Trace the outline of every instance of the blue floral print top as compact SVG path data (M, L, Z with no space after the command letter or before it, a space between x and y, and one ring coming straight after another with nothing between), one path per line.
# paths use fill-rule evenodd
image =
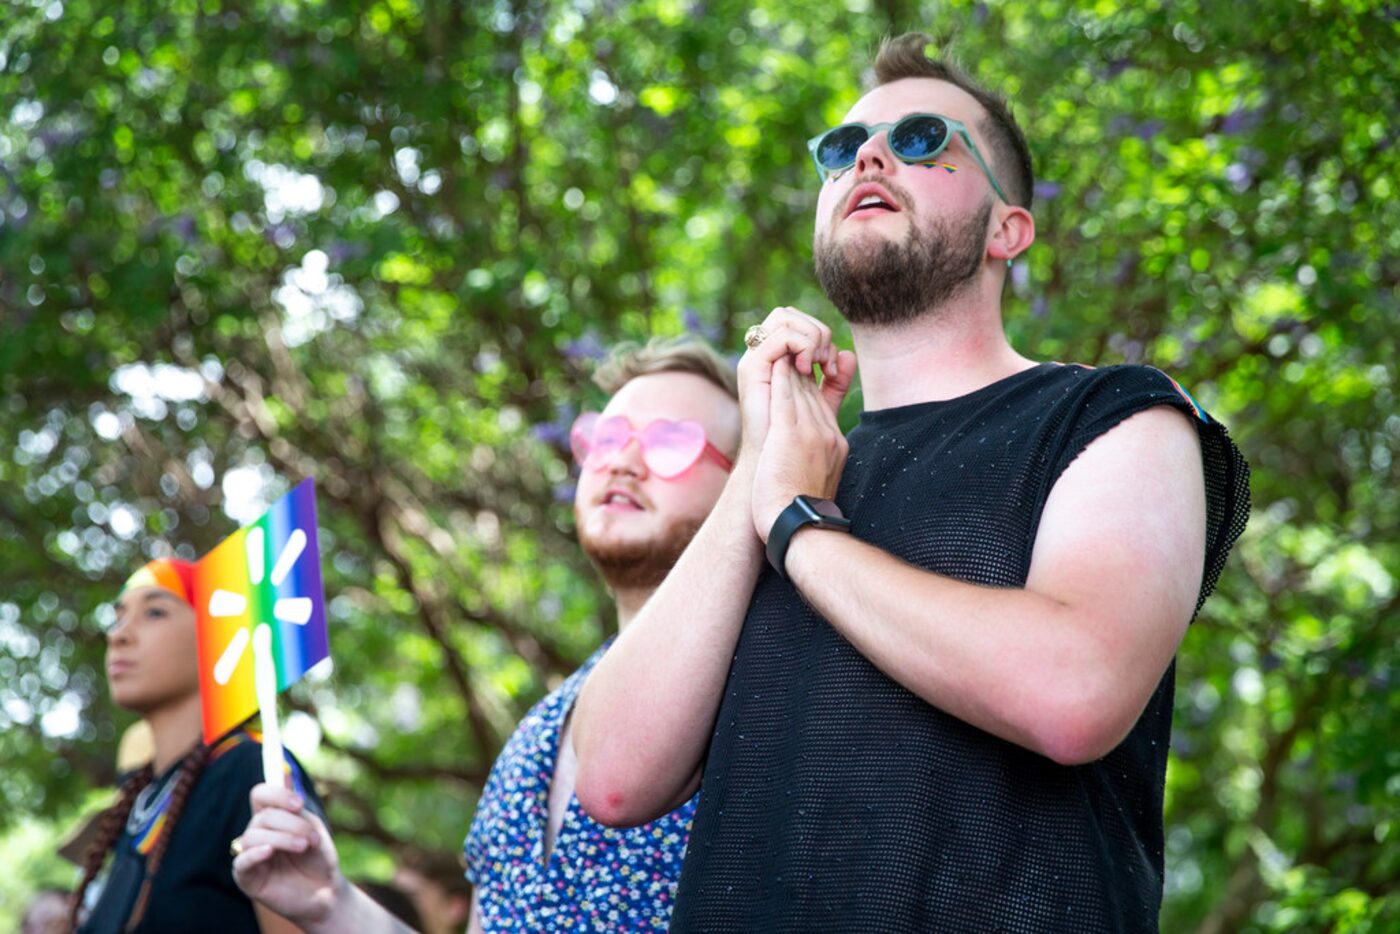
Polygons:
M544 851L549 792L564 724L587 675L608 648L606 643L557 689L532 708L503 748L489 775L464 846L468 878L476 887L483 928L487 931L623 931L666 930L698 796L653 822L628 829L608 828L592 820L571 794L559 832L546 862Z

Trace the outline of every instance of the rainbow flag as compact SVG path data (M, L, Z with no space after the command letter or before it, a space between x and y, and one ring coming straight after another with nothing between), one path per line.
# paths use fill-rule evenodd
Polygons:
M259 520L228 537L196 564L194 585L204 740L210 744L251 717L259 709L255 687L252 634L260 624L270 629L278 693L299 679L308 669L329 655L317 533L314 481L309 477L277 502Z

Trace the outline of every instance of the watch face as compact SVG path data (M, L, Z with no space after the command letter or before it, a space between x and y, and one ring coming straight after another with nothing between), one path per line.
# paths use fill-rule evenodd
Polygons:
M843 519L840 508L833 502L829 500L808 496L804 494L800 494L794 498L811 518L820 522L825 519Z
M806 513L811 520L820 521L823 514L820 510L819 505L825 501L800 494L795 497L794 501Z

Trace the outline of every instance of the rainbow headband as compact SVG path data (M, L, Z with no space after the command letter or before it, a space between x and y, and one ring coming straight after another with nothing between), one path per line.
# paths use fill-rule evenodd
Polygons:
M180 559L160 558L149 562L130 576L122 586L119 597L129 591L140 588L153 587L168 591L189 605L194 606L194 586L195 564Z

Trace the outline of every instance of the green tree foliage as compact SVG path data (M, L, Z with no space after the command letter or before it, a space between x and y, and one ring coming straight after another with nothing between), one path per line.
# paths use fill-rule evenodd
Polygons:
M1014 272L1006 313L1017 346L1033 356L1090 363L1149 362L1169 371L1230 425L1255 468L1253 524L1180 654L1174 758L1168 776L1167 931L1393 930L1400 921L1400 774L1396 575L1400 575L1396 317L1400 262L1400 6L1354 0L931 2L443 0L21 0L0 10L0 830L32 853L36 819L59 831L113 774L114 743L126 719L105 695L101 626L118 583L151 554L199 555L303 475L320 483L335 672L291 692L289 724L318 746L313 758L351 864L382 873L390 859L451 873L483 776L515 720L612 629L605 596L572 542L565 432L575 410L598 400L585 379L599 348L617 339L696 329L735 349L741 330L774 304L796 304L835 321L809 270L815 182L803 141L844 114L879 35L916 26L956 36L963 62L1013 99L1036 156L1038 242Z

